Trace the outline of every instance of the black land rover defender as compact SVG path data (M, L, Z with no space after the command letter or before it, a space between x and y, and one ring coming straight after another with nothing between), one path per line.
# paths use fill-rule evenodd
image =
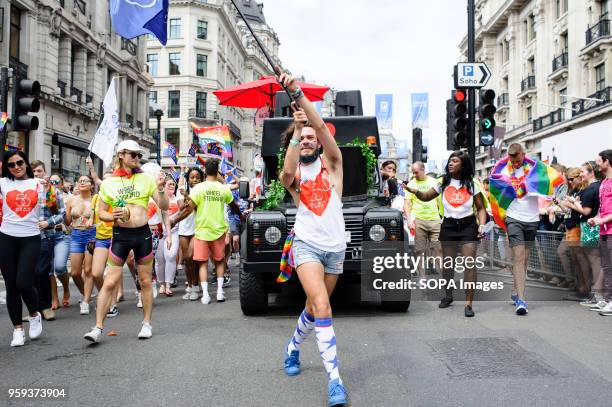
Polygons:
M380 143L376 117L348 116L323 118L335 128L335 138L343 154L343 210L347 246L342 279L350 278L359 279L361 273L362 251L363 242L403 241L408 239L404 234L402 214L398 211L387 207L387 201L380 192L380 174L376 164L373 170L374 183L368 192L367 160L362 154L361 147L343 146L356 139L369 145L376 158L380 153ZM268 306L268 292L281 290L282 284L276 283L283 245L294 224L297 210L288 192L284 200L275 208L263 211L257 210L251 213L241 236L240 280L239 285L241 309L246 316L266 313ZM264 186L277 178L278 153L281 146L281 135L292 122L289 118L265 119L262 143L262 156L265 162ZM405 312L409 306L409 301L381 301L383 308L390 311ZM294 272L292 278L286 284L297 281L297 277ZM247 193L241 188L242 195Z

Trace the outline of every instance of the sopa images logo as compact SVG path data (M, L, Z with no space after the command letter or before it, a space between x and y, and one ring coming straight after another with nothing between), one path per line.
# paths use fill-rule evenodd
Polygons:
M143 8L150 8L155 6L157 2L157 0L126 0L126 3Z

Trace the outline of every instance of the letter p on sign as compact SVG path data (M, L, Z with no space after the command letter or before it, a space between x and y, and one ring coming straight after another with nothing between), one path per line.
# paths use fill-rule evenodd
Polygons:
M473 66L464 66L463 69L463 76L474 76Z

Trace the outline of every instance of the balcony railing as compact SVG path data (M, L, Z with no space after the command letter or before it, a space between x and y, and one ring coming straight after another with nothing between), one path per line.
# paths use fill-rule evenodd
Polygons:
M558 71L559 70L568 66L568 55L567 51L561 54L553 59L552 66L552 71L553 73Z
M504 106L508 106L509 104L509 93L503 93L498 96L497 101L498 107Z
M202 109L198 109L192 108L188 110L189 117L196 118L206 118L206 110Z
M611 103L612 97L612 87L609 86L591 95L589 95L587 99L582 99L572 103L573 112L572 117L577 116L604 105Z
M533 131L535 132L545 128L551 126L564 120L565 118L565 109L561 108L553 111L546 115L540 117L534 120L533 121Z
M80 89L73 87L71 87L70 90L70 95L71 97L74 96L76 97L76 103L79 103L79 105L82 101L82 92Z
M66 97L66 89L67 85L66 82L64 82L60 80L58 80L57 83L58 88L60 89L60 96L64 98Z
M586 44L587 46L598 39L602 37L610 35L610 19L602 19L596 23L592 26L587 29L586 34Z
M121 50L125 50L130 54L134 56L138 55L137 54L137 45L135 44L131 41L124 38L122 38L121 41Z
M521 92L523 92L530 89L535 89L536 85L535 84L535 75L531 75L521 81Z

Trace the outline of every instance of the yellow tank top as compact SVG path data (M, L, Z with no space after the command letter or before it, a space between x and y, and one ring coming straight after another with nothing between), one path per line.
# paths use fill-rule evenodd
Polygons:
M99 215L98 204L100 200L97 193L92 199L91 209L94 215L94 223L96 226L96 239L104 240L112 238L113 228L113 222L108 222L100 220ZM108 211L112 211L113 209L111 206Z

